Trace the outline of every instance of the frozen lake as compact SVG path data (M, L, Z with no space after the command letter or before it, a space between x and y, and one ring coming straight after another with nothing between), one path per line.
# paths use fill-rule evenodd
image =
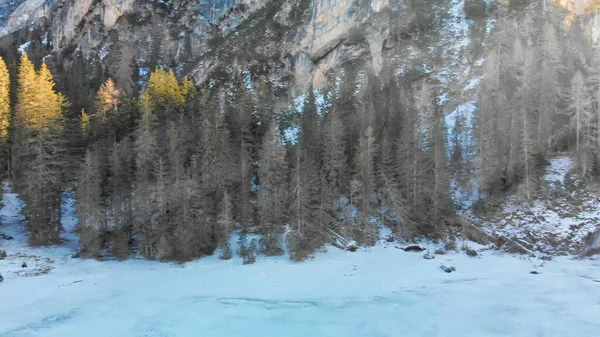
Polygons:
M213 257L182 265L142 261L106 262L72 259L66 256L55 256L54 268L49 274L35 277L18 277L9 271L20 269L20 259L0 261L5 280L0 286L0 336L327 336L589 336L596 335L600 328L600 282L600 262L560 260L535 269L536 262L509 255L485 254L479 258L470 258L463 254L437 256L435 260L424 260L420 253L407 253L390 246L375 247L370 251L351 253L335 251L318 256L316 260L300 264L274 259L259 260L255 265L243 266L240 260L221 261ZM456 273L446 274L438 268L441 262L456 265ZM540 275L529 274L532 269L540 270Z

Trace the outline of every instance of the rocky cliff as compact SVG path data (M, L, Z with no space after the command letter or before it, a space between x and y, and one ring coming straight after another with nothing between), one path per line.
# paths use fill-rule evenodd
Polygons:
M105 77L114 77L121 87L132 90L145 79L150 70L158 65L172 68L181 76L190 76L198 86L244 70L261 69L275 84L289 88L291 94L305 89L311 81L317 87L325 85L329 73L343 63L357 61L377 73L391 68L430 74L446 84L448 92L464 96L478 81L476 70L482 59L481 49L494 24L493 11L496 1L478 0L189 0L25 0L13 0L4 5L0 23L6 22L0 33L7 34L0 43L4 50L36 46L27 43L34 38L40 41L36 56L67 69L80 59ZM579 12L585 11L587 1L557 0L560 4ZM508 5L518 1L501 0L500 5Z

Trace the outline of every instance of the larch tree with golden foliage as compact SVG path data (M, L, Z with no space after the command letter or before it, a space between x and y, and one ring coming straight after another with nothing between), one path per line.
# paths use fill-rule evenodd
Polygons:
M32 244L49 244L58 242L61 229L61 205L63 172L65 160L65 146L63 134L63 110L67 105L66 100L62 94L55 92L53 76L44 62L37 74L26 53L22 55L19 71L18 101L15 110L16 133L15 138L18 156L17 186L26 204L27 213L29 217L29 225L32 233L30 240Z
M10 117L11 106L10 105L10 78L8 69L2 57L0 57L0 161L2 169L5 170L8 156Z
M157 67L155 71L151 73L146 90L142 99L142 107L147 110L153 112L159 120L167 118L185 103L185 98L190 84L187 80L181 87L173 71L168 71Z

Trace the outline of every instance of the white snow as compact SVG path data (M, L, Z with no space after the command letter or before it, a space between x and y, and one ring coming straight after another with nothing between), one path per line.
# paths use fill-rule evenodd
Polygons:
M27 41L19 46L18 50L20 54L21 54L25 53L27 49L28 49L31 44L31 41Z
M300 128L297 126L292 126L283 130L283 141L291 144L297 144L300 131Z
M244 266L239 256L224 262L215 256L184 264L162 263L132 259L124 262L72 259L70 246L35 248L26 246L19 211L22 205L17 196L5 185L3 216L0 232L15 236L11 241L0 240L0 247L10 255L0 262L4 280L0 285L0 336L61 336L111 337L128 336L336 336L355 337L372 336L465 336L557 337L595 335L600 327L600 267L598 260L576 260L561 258L545 263L491 250L481 245L469 244L480 253L476 259L456 252L439 255L433 260L424 260L421 253L408 253L380 240L377 246L351 253L331 247L305 263L293 263L284 258L258 258L256 264ZM448 274L440 270L440 264L456 266L456 272ZM432 252L439 248L432 244L423 245ZM73 205L67 193L65 210ZM540 271L539 275L529 274L533 270ZM26 261L27 268L20 267Z
M560 184L564 184L566 174L574 168L574 164L571 158L567 156L562 156L564 157L559 157L550 159L549 162L550 162L543 180L550 182L555 182Z
M500 212L484 221L488 227L507 236L521 241L530 249L548 254L578 254L584 252L592 234L600 230L600 206L597 192L592 188L588 188L584 185L566 186L565 182L567 174L574 168L573 160L567 156L560 156L549 160L549 164L546 170L540 192L533 201L522 200L517 194L508 198ZM571 183L576 184L582 183L574 175Z
M103 46L98 53L98 58L99 56L100 61L103 61L110 52L112 47L112 44L108 44L104 46Z

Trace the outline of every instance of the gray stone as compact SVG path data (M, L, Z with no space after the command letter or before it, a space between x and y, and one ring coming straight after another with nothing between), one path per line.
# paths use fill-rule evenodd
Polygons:
M435 259L435 255L428 251L426 254L424 254L423 258L427 260L430 260Z
M421 252L425 250L424 248L418 245L410 245L403 248L402 249L406 252Z
M440 267L441 269L447 273L451 273L457 270L455 268L454 266L447 266L442 264Z

